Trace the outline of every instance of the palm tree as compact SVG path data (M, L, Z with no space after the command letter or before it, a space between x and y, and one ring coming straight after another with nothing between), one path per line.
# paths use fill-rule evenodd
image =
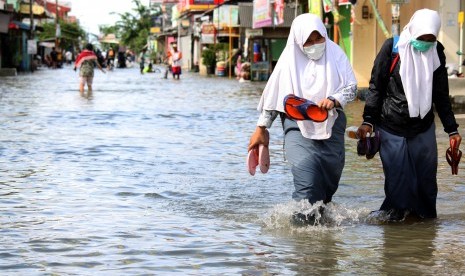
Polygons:
M133 0L133 2L136 6L136 8L133 8L134 13L127 12L120 14L121 20L117 21L115 26L117 31L117 35L122 43L132 49L137 50L141 50L146 45L152 23L151 19L153 15L148 7L142 4L141 4L140 0Z

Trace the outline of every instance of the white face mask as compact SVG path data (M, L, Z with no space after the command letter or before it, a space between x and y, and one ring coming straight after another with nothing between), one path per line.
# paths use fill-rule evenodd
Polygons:
M303 47L304 52L307 57L313 60L317 60L321 58L323 55L325 51L325 43L323 42L324 43L320 43L309 46Z

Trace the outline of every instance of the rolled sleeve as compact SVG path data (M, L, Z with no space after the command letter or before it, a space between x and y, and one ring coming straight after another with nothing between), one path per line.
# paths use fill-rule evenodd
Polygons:
M275 110L263 110L259 117L257 124L257 126L262 127L270 128L273 122L276 118L279 112Z
M357 85L356 84L353 84L346 86L338 90L335 94L331 95L333 97L340 103L341 107L343 107L344 108L347 103L355 100L356 96L357 89Z

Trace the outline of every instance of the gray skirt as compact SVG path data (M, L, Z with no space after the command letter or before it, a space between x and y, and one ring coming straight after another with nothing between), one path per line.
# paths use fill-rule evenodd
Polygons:
M346 116L342 110L338 110L338 117L332 129L332 135L329 139L321 140L314 140L303 137L295 121L284 116L281 116L283 126L285 143L284 145L285 155L291 166L295 189L292 196L295 200L307 199L312 205L318 201L322 201L326 203L330 202L338 187L345 161L345 154L344 139L346 124Z
M438 189L437 184L437 167L438 163L437 148L435 132L435 125L434 122L428 130L411 138L406 138L392 134L380 128L381 147L380 145L380 156L383 166L385 177L385 183L384 188L386 197L380 209L385 211L396 210L409 211L421 217L428 218L436 218L436 201Z

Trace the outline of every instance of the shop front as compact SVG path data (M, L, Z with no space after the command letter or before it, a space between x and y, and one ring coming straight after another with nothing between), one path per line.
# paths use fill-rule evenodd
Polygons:
M288 7L284 7L283 20L281 24L272 26L273 21L258 24L254 22L253 13L253 3L240 3L239 8L241 35L243 37L244 61L250 63L250 77L252 81L267 81L273 70L281 54L285 47L290 28L295 15L295 8Z

